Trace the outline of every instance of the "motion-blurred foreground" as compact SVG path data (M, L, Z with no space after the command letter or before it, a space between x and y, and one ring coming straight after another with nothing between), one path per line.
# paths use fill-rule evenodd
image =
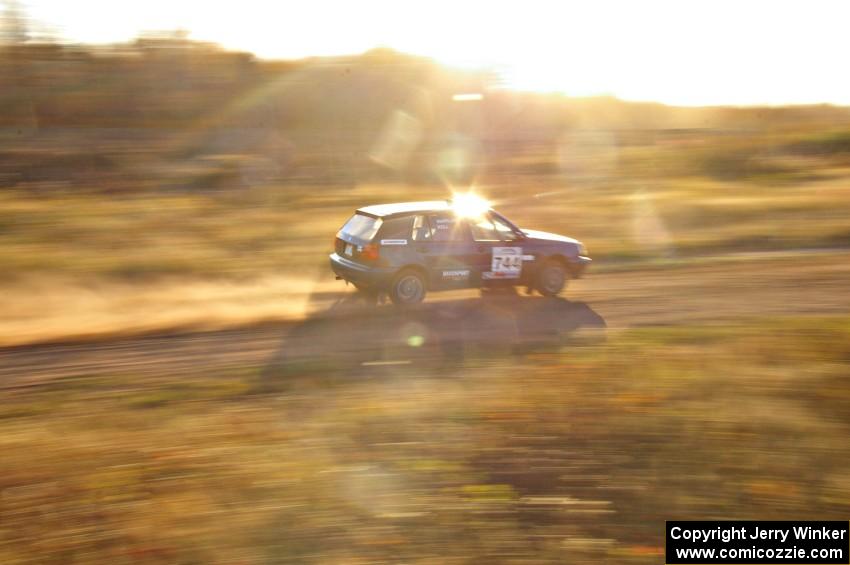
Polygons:
M659 562L665 519L846 519L850 510L850 292L850 109L827 106L780 108L682 108L505 91L494 76L444 69L429 61L378 49L358 57L269 63L175 35L100 50L9 41L0 48L0 351L0 563L266 563ZM465 292L443 295L408 313L367 305L331 276L325 261L335 232L354 209L365 204L443 198L472 186L520 223L581 238L595 259L592 270L560 299Z

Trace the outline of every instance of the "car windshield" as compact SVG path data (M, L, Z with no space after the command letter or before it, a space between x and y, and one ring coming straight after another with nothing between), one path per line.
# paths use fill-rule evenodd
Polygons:
M373 239L382 223L382 219L358 213L351 217L341 229L339 233L353 238L367 241Z

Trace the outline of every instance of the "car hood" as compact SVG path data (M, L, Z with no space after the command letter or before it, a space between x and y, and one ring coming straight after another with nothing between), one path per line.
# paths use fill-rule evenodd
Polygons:
M575 239L560 235L546 232L534 230L522 229L522 230L529 238L542 240L573 243L578 245L580 243Z

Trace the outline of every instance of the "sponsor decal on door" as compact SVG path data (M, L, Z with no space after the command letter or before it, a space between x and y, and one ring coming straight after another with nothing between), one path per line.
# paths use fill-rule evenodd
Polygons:
M465 280L469 278L470 271L468 270L448 270L442 271L442 276L444 280L449 280L456 281Z

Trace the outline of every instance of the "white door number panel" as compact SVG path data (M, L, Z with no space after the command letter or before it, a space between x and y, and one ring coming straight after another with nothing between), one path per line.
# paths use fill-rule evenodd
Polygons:
M521 274L523 258L521 247L492 247L491 271L493 278L519 278Z

